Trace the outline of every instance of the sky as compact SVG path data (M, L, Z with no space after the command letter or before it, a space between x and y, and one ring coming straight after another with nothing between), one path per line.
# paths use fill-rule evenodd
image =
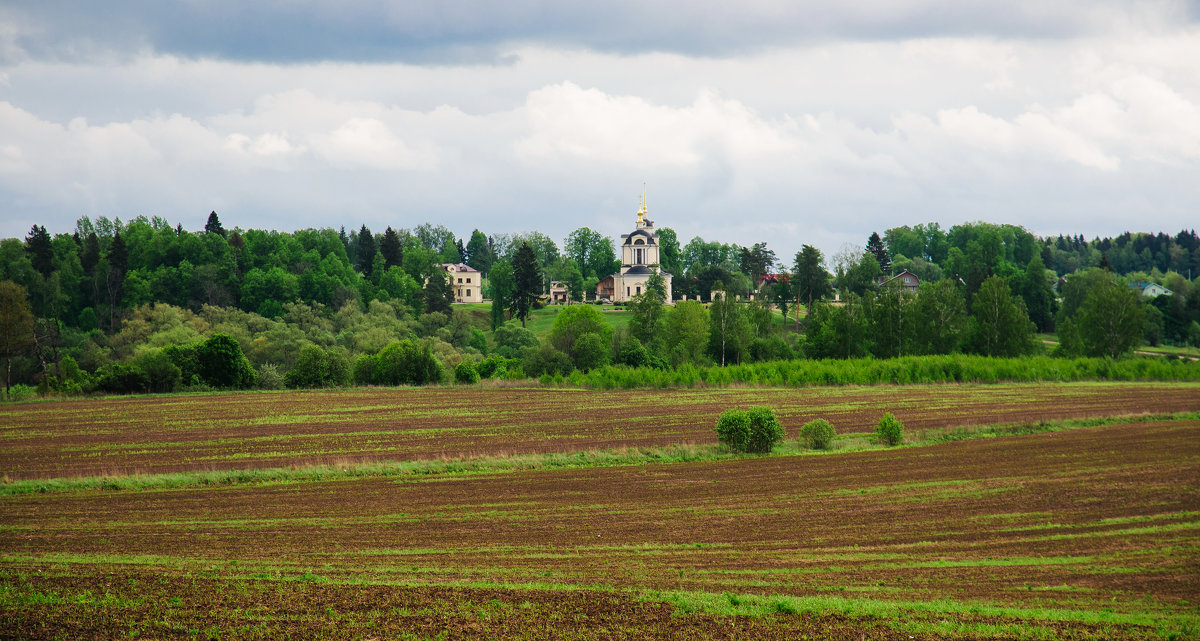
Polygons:
M1200 1L979 0L718 1L416 0L207 0L11 1L0 4L0 237L24 237L35 223L55 233L72 231L76 218L158 216L197 231L214 209L226 228L411 227L426 222L445 225L466 241L474 228L492 234L538 230L561 242L571 230L586 226L615 237L632 229L644 185L650 218L680 236L747 245L763 241L787 262L806 243L830 253L892 227L938 221L944 228L974 220L1021 225L1039 235L1111 236L1127 231L1174 232L1197 227L1200 211Z

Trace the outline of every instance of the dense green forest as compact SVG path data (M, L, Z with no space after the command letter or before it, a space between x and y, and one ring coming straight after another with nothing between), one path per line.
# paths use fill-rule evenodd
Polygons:
M214 211L195 233L156 217L129 221L81 218L72 232L52 234L36 224L25 238L0 240L0 345L7 397L57 393L170 391L189 389L420 383L570 375L613 366L668 371L797 359L857 359L964 353L1013 358L1050 351L1053 356L1122 359L1141 345L1200 346L1200 287L1190 277L1200 273L1200 240L1193 230L1171 235L1126 233L1115 238L1037 237L1018 226L977 222L941 229L937 223L897 227L867 236L862 247L845 247L828 258L810 244L783 261L763 242L746 247L694 238L682 246L672 228L660 229L662 270L673 274L673 295L688 300L668 306L660 280L620 312L598 305L571 305L553 315L552 326L535 332L550 280L564 281L573 301L591 302L597 281L620 268L612 240L586 227L573 231L560 245L540 232L490 235L474 229L465 241L443 226L426 223L411 229L273 231L225 227ZM452 305L454 294L439 264L461 262L483 271L488 305ZM912 292L887 279L906 270L922 280ZM1149 282L1169 291L1153 298L1142 293ZM1058 336L1051 348L1037 334Z

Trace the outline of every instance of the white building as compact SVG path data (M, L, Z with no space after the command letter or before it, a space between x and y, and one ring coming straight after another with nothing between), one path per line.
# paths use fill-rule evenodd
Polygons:
M440 266L449 273L452 290L455 290L455 303L482 303L482 277L481 272L463 263L453 264L446 263Z
M642 205L637 213L638 217L635 230L631 233L622 235L620 271L601 280L597 286L597 294L598 298L611 300L615 302L628 302L645 291L647 282L654 273L660 274L665 282L666 301L669 305L673 301L672 292L672 275L660 270L660 253L659 236L654 230L654 224L647 216L647 209L644 195Z

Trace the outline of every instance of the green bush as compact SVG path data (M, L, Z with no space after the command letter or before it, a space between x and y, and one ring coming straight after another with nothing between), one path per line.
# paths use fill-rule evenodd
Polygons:
M327 351L315 345L309 344L302 348L295 364L284 376L284 381L288 388L308 388L333 387L345 385L351 377L349 364L343 356L333 351Z
M161 350L144 353L133 362L134 366L146 375L147 391L158 393L167 393L175 391L181 384L182 376L180 368L174 364L169 356Z
M834 437L836 433L834 427L826 419L816 419L805 424L801 430L801 435L810 449L818 449L825 450L830 449Z
M462 384L473 384L479 382L480 377L474 365L469 361L462 361L454 369L455 382Z
M118 363L113 363L98 370L92 384L92 390L119 394L138 393L143 393L149 390L151 382L147 374L135 365L129 365Z
M546 343L535 349L529 349L523 359L522 368L528 377L540 377L544 374L555 375L567 375L575 368L568 354L556 349L553 345Z
M879 442L888 446L895 446L900 444L903 440L903 423L897 419L890 412L884 414L880 420L875 431L876 436Z
M719 441L735 451L753 453L763 453L770 452L776 443L783 439L785 432L772 411L765 407L753 407L748 410L727 410L720 416L716 428Z
M432 348L429 343L406 340L392 343L379 352L374 358L374 362L371 368L372 382L381 385L398 385L402 384L417 385L440 382L443 376L442 366L432 352ZM362 374L366 367L360 367L356 363L356 375Z
M277 366L272 363L264 363L257 369L257 384L259 389L270 390L276 390L283 389L284 385L284 378L280 373Z
M510 369L519 367L521 361L517 359L510 359L497 355L492 355L482 360L476 365L476 369L481 379L492 378L504 378Z
M4 395L4 400L9 401L20 401L32 399L36 396L36 388L32 386L20 384L13 384Z

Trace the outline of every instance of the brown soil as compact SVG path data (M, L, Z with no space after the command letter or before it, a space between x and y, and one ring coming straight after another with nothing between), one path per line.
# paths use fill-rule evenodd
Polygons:
M775 457L680 464L522 472L397 480L371 479L176 490L100 491L5 497L0 505L0 552L45 563L62 554L123 563L123 559L182 568L213 567L224 572L317 573L337 580L447 582L487 580L771 594L824 595L922 601L942 598L1036 607L1112 606L1148 598L1168 609L1199 594L1200 420L1118 425L1028 436L972 440L931 447L825 456Z
M841 434L870 432L882 413L890 410L912 430L997 423L1200 410L1200 384L1178 383L1070 384L891 386L842 388L597 391L538 389L425 388L240 394L57 401L7 406L0 414L0 469L11 479L274 467L290 465L469 457L714 442L713 426L721 410L763 404L777 411L790 438L810 419L830 419Z

